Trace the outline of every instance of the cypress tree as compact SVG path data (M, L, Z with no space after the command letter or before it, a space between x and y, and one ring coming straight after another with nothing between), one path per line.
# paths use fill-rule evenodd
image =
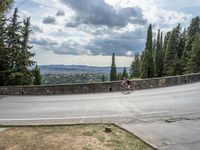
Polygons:
M156 39L154 39L153 42L153 49L152 47L153 55L153 59L155 63L156 51L156 45L157 47L156 43Z
M194 73L200 72L200 33L195 35L197 36L196 37L192 45L191 57L190 61L191 67L191 71Z
M154 62L153 58L152 43L152 26L150 23L147 34L146 47L144 51L144 55L142 60L141 71L141 78L149 78L154 77Z
M135 53L133 62L132 63L130 67L130 77L133 78L139 78L140 76L140 56L138 52L136 53Z
M122 74L122 78L128 78L129 76L126 68L124 67L123 73Z
M177 43L181 28L179 23L179 25L175 28L174 28L172 32L168 41L165 54L164 65L164 74L168 76L175 75L177 75L177 66L178 68L177 61L178 60L177 53Z
M6 23L7 19L6 19L5 15L1 15L3 16L0 19L0 86L6 85L7 79L8 81L7 76L8 76L7 71L9 67L8 60L7 62L8 58L8 54L6 49L6 45L5 41L6 43L7 34Z
M116 81L117 78L116 73L117 69L116 71L115 58L115 54L113 53L112 57L112 61L110 73L110 81Z
M146 49L149 49L147 50L152 51L152 25L150 24L148 28L147 35L146 45Z
M165 57L166 54L167 44L171 35L171 31L169 32L167 32L164 38L163 51L164 59L166 56Z
M101 81L104 82L106 81L104 73L101 78Z
M117 74L117 78L116 76L117 80L122 80L123 78L122 77L122 73L118 72Z
M176 67L177 71L177 74L180 75L184 74L184 69L186 65L186 60L184 58L184 54L186 39L186 30L185 28L178 38L177 47L177 69Z
M193 18L191 22L189 27L188 28L187 35L187 39L185 45L184 51L183 58L182 58L186 65L185 64L184 71L186 73L192 73L191 55L192 55L191 53L194 40L195 42L196 34L198 34L200 31L200 20L199 16L194 18Z
M149 68L147 67L149 67L148 63L149 51L147 50L145 50L142 57L141 66L140 77L143 78L148 78L149 74Z
M160 30L158 30L156 49L155 56L155 75L156 77L160 77L162 76L163 68L163 59L162 44L162 36L160 32Z

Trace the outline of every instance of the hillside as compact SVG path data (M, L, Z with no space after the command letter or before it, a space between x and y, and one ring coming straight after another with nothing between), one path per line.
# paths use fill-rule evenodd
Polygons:
M90 73L99 74L97 73L105 74L109 74L110 70L110 67L100 67L92 66L76 65L41 65L39 66L42 74L74 74L74 73L78 74L86 73ZM125 67L118 67L117 70L117 72L123 72L123 68Z

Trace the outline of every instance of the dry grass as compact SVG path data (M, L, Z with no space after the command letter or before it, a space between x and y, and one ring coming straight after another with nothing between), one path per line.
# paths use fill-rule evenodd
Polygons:
M111 133L105 133L104 130L107 125L103 124L99 124L95 125L87 125L65 126L59 126L25 127L20 127L10 128L0 133L0 150L5 150L3 149L10 150L58 150L56 149L63 150L144 150L149 150L153 149L146 145L138 139L133 135L125 132L126 131L121 130L115 126L111 125L112 131Z

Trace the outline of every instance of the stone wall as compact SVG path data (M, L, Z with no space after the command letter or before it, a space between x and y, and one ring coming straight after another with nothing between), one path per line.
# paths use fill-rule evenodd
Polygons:
M37 86L11 86L1 87L0 85L0 95L44 95L63 94L72 94L89 93L106 92L119 91L123 90L120 84L122 82L118 81L115 81L117 82L108 82L98 83L80 84L60 85ZM177 85L195 82L200 81L200 73L196 73L196 74L183 75L179 76L175 76L158 78L145 79L135 80L131 81L131 84L135 86L136 90L141 89L154 88L159 87L163 87Z

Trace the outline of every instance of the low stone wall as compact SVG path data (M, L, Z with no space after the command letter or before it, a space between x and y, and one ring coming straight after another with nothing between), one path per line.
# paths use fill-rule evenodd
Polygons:
M0 95L43 95L64 94L70 94L91 93L104 92L121 91L122 89L120 80L115 82L108 82L98 83L80 84L60 85L37 86L10 86L0 87ZM159 87L163 87L177 85L195 82L200 81L200 73L195 73L197 74L192 74L177 76L166 77L158 78L145 79L135 80L131 81L131 84L135 86L137 90L140 89L154 88Z

